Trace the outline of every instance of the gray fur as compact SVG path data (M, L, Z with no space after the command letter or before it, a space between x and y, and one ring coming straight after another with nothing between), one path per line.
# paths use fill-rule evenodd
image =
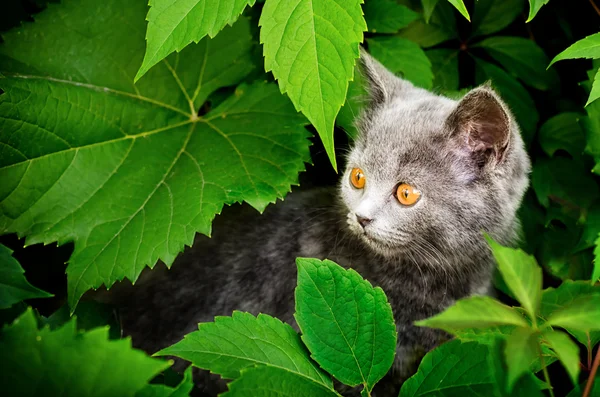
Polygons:
M231 207L214 221L213 238L198 235L193 247L184 252L169 271L151 272L149 279L136 285L123 308L123 325L126 334L132 335L134 344L151 353L178 341L186 334L198 328L196 323L211 321L215 315L229 315L234 310L271 314L295 326L293 292L296 281L295 257L330 258L341 265L354 268L374 284L383 287L392 306L398 330L397 358L389 376L392 390L415 369L420 357L447 336L440 331L412 326L413 322L437 314L459 298L489 290L493 260L483 237L483 230L503 244L514 244L518 233L516 212L528 183L529 163L518 128L508 109L490 87L484 86L473 90L461 101L452 100L415 87L394 76L363 52L363 66L370 88L370 106L358 121L360 135L349 155L346 170L340 181L338 190L316 190L292 193L284 202L270 207L262 216L246 206ZM410 208L400 205L392 193L400 182L409 183L421 190L422 198ZM349 183L349 172L354 167L362 168L366 177L365 189L358 190ZM373 220L364 229L357 223L356 214ZM379 395L392 393L382 387Z

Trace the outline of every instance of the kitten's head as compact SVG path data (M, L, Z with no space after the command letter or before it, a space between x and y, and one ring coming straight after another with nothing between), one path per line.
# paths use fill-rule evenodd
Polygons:
M489 86L477 87L457 101L430 93L396 77L365 52L361 56L363 73L367 80L370 103L357 122L360 133L349 155L347 167L341 181L341 197L347 208L348 227L377 253L388 258L400 256L417 257L437 263L452 255L469 255L483 247L483 230L506 244L515 239L518 226L516 213L528 184L529 161L517 126L508 108Z

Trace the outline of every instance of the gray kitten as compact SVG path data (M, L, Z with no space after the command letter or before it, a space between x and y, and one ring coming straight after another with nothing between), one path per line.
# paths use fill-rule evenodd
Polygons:
M197 329L197 323L211 321L215 315L230 315L233 310L267 313L296 326L293 318L296 277L295 257L329 258L344 266L353 268L372 283L383 288L391 304L397 326L398 340L396 359L387 384L393 391L381 386L378 395L397 395L398 385L415 370L421 357L447 337L441 331L413 326L413 322L439 313L458 299L474 294L486 294L489 288L494 262L483 236L483 230L502 244L514 244L518 233L517 210L528 184L530 165L517 125L508 108L489 86L475 88L459 101L436 95L396 77L364 52L361 57L364 74L367 78L370 101L368 108L357 122L360 134L352 149L338 190L316 190L292 193L284 202L269 207L262 216L246 206L231 207L213 223L213 238L198 235L193 247L184 252L169 271L154 271L145 275L150 277L134 287L123 308L123 332L132 336L134 345L152 353L182 339L184 335Z

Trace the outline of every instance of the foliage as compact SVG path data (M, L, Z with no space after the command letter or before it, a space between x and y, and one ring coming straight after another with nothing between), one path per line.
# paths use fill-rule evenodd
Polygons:
M353 123L365 102L364 80L356 66L361 43L389 69L418 86L457 98L476 85L488 82L500 93L516 117L533 162L531 188L519 213L524 233L520 250L502 246L488 238L500 271L496 285L511 298L469 297L417 325L443 329L456 337L425 355L416 374L403 384L400 396L485 396L593 395L592 375L600 360L600 236L600 58L596 3L577 4L577 19L567 6L548 0L292 0L103 0L10 0L16 9L1 10L0 28L6 28L0 54L0 234L16 233L29 244L75 243L67 268L67 305L60 287L45 293L29 260L18 262L20 247L0 245L0 310L6 324L0 333L3 387L13 395L54 394L64 390L70 395L184 396L192 389L191 371L167 381L169 363L132 349L110 307L80 299L86 291L127 279L134 283L145 267L153 268L159 260L169 266L197 232L210 235L212 219L228 204L247 202L260 212L290 191L308 162L312 123L329 162L337 168L336 152L345 148L333 142L336 126L352 140L358 133ZM393 363L397 335L386 294L354 272L327 261L299 258L295 317L302 334L271 316L237 312L205 324L159 354L177 356L231 380L227 395L337 396L331 376L368 396ZM555 375L562 372L571 379L566 387ZM312 159L319 164L319 145Z

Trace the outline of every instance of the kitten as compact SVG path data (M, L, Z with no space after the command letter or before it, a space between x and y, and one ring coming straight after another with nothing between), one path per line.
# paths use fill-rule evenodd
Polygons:
M508 108L489 86L473 89L461 100L457 101L427 92L395 76L364 52L360 58L368 85L370 104L357 123L360 133L349 155L347 165L338 190L316 190L293 193L282 202L269 207L262 216L246 206L234 206L213 223L213 238L198 235L193 247L184 252L169 271L151 272L149 282L137 284L123 309L123 332L132 336L134 345L151 353L177 342L186 334L197 329L197 323L211 321L215 315L230 315L233 310L267 313L296 326L293 318L296 277L295 257L329 258L344 266L354 268L370 282L383 288L393 309L398 335L396 360L389 376L394 392L381 390L378 395L397 395L398 385L414 371L421 357L447 336L441 331L414 326L413 322L439 313L458 299L474 294L485 294L489 289L494 263L482 233L486 232L502 244L514 244L518 231L516 213L528 184L530 165L518 128Z

